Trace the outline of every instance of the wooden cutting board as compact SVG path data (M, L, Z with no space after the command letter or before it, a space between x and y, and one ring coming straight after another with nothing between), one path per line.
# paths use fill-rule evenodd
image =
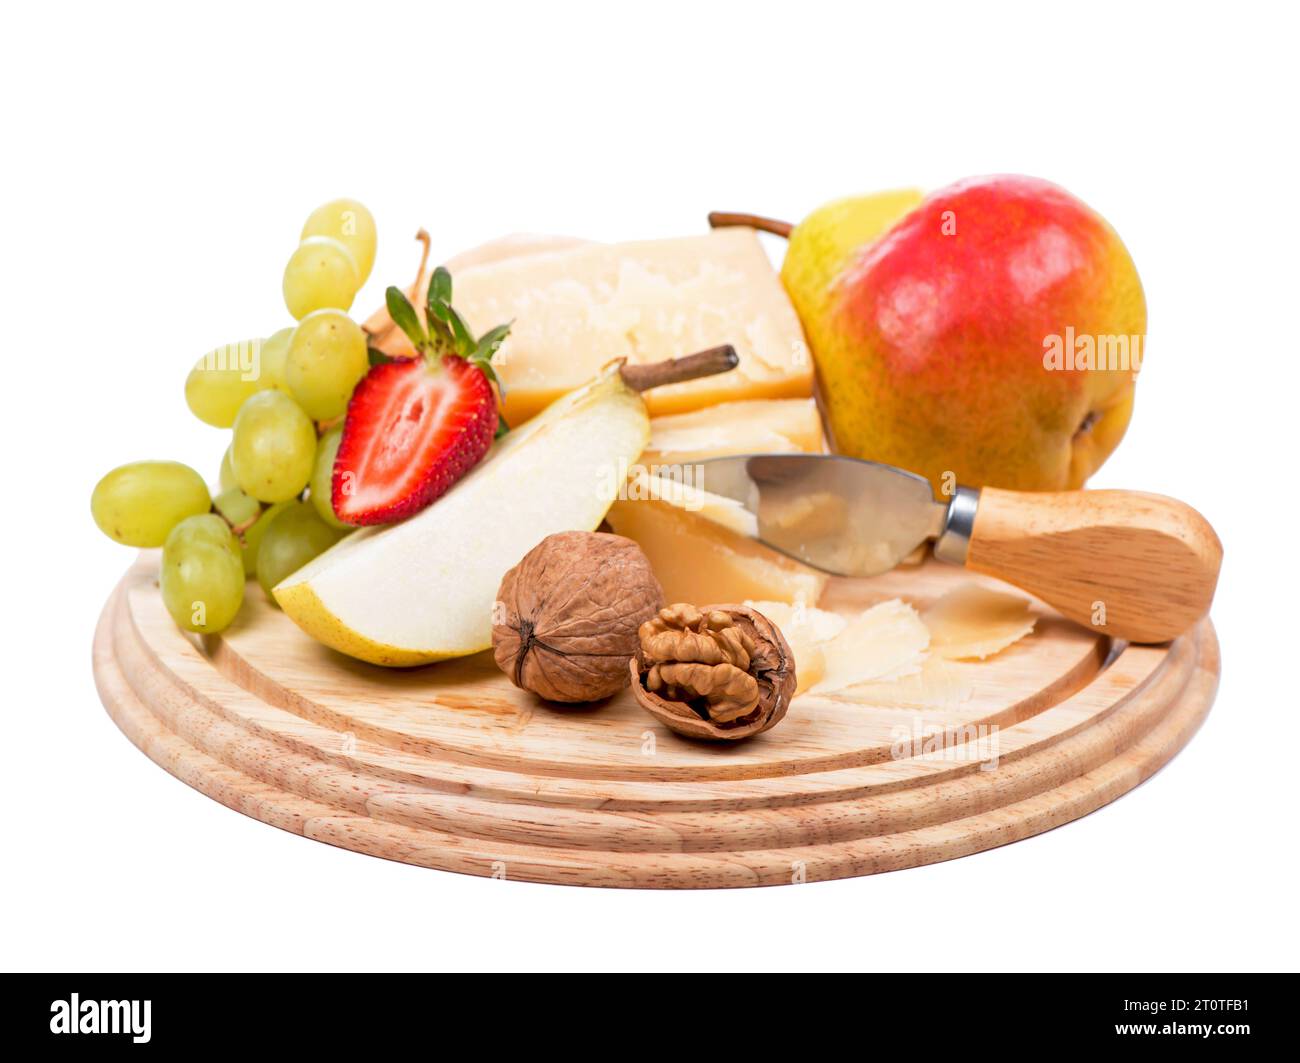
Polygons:
M1154 773L1188 741L1209 710L1217 685L1220 655L1209 619L1167 647L1116 644L1043 611L1034 634L985 662L954 664L947 695L933 705L867 703L862 697L800 697L777 729L730 748L680 739L637 708L628 693L594 707L556 707L516 690L496 669L489 654L402 672L354 662L312 641L268 602L254 581L237 623L221 637L193 638L176 629L159 599L156 556L143 555L106 604L96 635L93 666L108 713L135 744L169 773L233 809L289 831L360 852L439 869L510 879L597 886L690 888L774 885L870 874L967 855L1051 829L1110 802ZM930 561L867 581L834 581L821 605L850 611L898 595L920 606L972 576Z

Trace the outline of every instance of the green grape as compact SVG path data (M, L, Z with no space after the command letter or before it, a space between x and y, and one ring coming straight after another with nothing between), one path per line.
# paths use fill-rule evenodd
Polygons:
M285 363L288 352L290 338L294 331L294 327L287 327L279 330L262 342L261 351L261 383L263 388L275 388L287 391L285 380Z
M172 529L186 517L207 512L211 505L208 489L200 474L184 464L167 461L141 461L120 466L104 476L94 488L91 501L92 516L100 530L119 543L144 548L162 546Z
M358 271L350 253L340 241L325 236L312 236L304 240L289 259L283 275L283 294L290 314L297 320L318 309L329 308L348 310L360 286Z
M231 464L238 486L251 496L264 502L273 503L296 497L306 485L313 470L317 437L313 422L288 395L276 390L266 390L251 396L241 408L235 422L231 450Z
M305 502L292 502L274 518L262 536L257 559L257 578L267 595L273 600L273 587L334 544L342 537L339 531L326 524L311 505Z
M274 518L286 508L295 504L295 499L272 505L264 509L257 521L243 532L242 541L242 553L245 572L249 576L255 576L256 574L261 542L267 529Z
M255 560L249 556L247 541L248 532L258 523L262 508L261 503L236 487L229 490L224 491L213 499L213 507L225 520L234 529L243 527L244 531L235 533L235 538L240 548L246 575L253 575L255 571Z
M355 260L360 283L364 284L371 272L377 247L377 233L374 218L366 207L356 200L345 198L329 202L314 210L305 223L301 235L302 240L315 235L334 238L346 246Z
M214 513L187 517L172 529L164 544L160 581L164 604L177 624L185 630L212 634L225 629L235 618L243 601L245 576L236 541L224 519Z
M231 462L231 448L229 444L223 455L219 472L219 486L223 492L238 488Z
M212 506L232 527L245 524L257 516L261 510L261 503L237 487L222 492L213 499Z
M309 416L316 420L331 420L344 414L355 385L369 370L366 336L360 327L341 311L324 308L307 315L296 328L290 341L285 369L285 378L290 393Z
M338 518L334 510L332 500L332 486L333 468L342 434L342 426L337 426L322 436L318 443L313 474L309 486L309 498L319 516L331 527L341 530L351 530L352 526L345 523Z
M262 380L260 353L263 340L248 340L219 347L201 357L188 375L185 385L186 403L199 419L213 426L227 428L233 424L239 408L248 397L266 386Z

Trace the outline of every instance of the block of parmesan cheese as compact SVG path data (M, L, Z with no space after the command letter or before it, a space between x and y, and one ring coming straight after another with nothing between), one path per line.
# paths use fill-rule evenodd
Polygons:
M506 390L505 415L512 426L534 415L558 396L585 383L606 363L620 356L635 364L677 357L723 343L732 343L741 358L737 369L719 376L656 389L645 395L652 414L675 414L722 402L749 399L807 397L812 393L813 367L797 317L753 230L732 228L684 238L617 244L588 244L505 259L460 269L454 276L454 304L477 334L505 321L513 321L512 332L493 361Z

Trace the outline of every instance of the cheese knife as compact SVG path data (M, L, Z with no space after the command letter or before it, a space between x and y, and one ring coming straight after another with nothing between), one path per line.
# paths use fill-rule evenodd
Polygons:
M756 538L781 552L827 573L864 578L893 568L923 543L933 540L935 557L1002 580L1033 594L1071 620L1110 636L1137 642L1163 642L1175 638L1206 614L1215 591L1223 547L1206 519L1186 504L1164 496L1120 490L1029 492L956 486L948 498L936 498L927 479L888 465L835 455L767 454L716 458L701 462L694 487L737 501L756 518Z

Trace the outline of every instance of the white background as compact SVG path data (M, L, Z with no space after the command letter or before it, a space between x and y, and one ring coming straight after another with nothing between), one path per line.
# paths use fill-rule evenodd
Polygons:
M4 462L3 722L0 964L15 968L1248 969L1297 967L1296 565L1297 219L1295 27L1282 5L1080 4L1076 10L1046 6L660 3L422 4L10 5L0 66L3 132ZM1134 420L1123 446L1091 484L1153 490L1190 500L1216 524L1227 552L1214 613L1223 643L1224 677L1215 711L1185 752L1148 784L1080 822L1006 848L929 868L796 888L689 894L584 890L480 880L383 862L294 837L228 811L155 768L118 733L100 707L89 667L93 622L131 554L95 531L87 504L94 481L114 464L143 457L176 457L215 476L224 436L190 417L181 394L187 368L210 346L286 325L278 278L308 210L337 194L363 198L381 225L378 264L357 309L379 304L384 285L411 274L417 226L429 227L438 256L516 229L615 239L700 232L708 209L747 209L795 219L830 197L909 183L931 187L987 171L1020 171L1058 180L1105 214L1125 238L1146 283L1151 328Z

